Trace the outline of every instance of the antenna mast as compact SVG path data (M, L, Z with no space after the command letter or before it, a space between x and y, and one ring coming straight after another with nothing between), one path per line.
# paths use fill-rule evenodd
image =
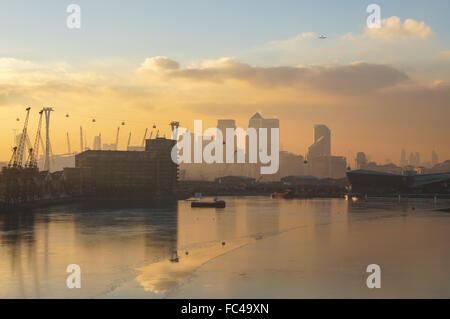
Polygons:
M82 126L80 126L80 153L83 152L83 133Z
M50 171L50 138L49 134L50 124L50 115L53 110L53 108L49 107L43 109L44 115L45 115L46 125L46 145L45 156L44 167L44 171Z
M128 140L127 145L127 151L129 146L130 146L131 138L131 133L130 131Z
M120 128L119 126L117 129L117 132L115 144L115 150L118 150L119 134Z
M141 145L141 147L144 147L145 143L146 135L147 137L148 128L146 128L145 131L143 139Z
M67 132L67 140L68 154L72 153L71 152L71 149L69 136L69 132Z

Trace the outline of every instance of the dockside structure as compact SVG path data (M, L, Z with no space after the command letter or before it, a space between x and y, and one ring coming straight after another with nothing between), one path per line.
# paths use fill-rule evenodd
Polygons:
M163 138L147 139L145 151L120 151L88 150L75 155L75 168L65 168L64 173L66 184L66 189L69 194L75 195L138 196L170 195L174 193L178 179L178 165L171 160L171 150L175 144L174 140Z

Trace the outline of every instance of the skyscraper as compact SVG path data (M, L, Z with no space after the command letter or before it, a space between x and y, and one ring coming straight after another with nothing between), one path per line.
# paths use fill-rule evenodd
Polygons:
M361 169L365 167L367 165L368 161L365 153L363 152L358 152L356 158L356 163L357 169Z
M314 143L308 148L308 164L311 175L322 178L340 178L345 177L346 171L346 158L341 156L331 156L331 130L325 125L321 124L314 126Z
M279 119L266 119L262 117L259 113L256 113L250 118L248 127L250 128L254 128L257 130L258 138L257 149L260 150L259 130L258 129L262 128L266 128L267 130L267 153L271 155L271 139L272 133L270 129L275 128L279 129Z
M408 165L408 163L406 159L406 153L405 149L402 149L401 153L400 164L401 167L404 167Z
M235 129L236 127L235 120L229 119L219 119L217 124L217 128L221 131L223 138L223 163L226 163L226 152L227 146L226 148L227 134L227 130L228 128ZM234 146L232 151L234 155L237 148L237 139L235 136L234 141Z
M250 118L248 128L255 128L257 133L257 146L258 154L261 150L261 142L259 134L259 129L263 128L267 129L267 138L266 142L267 150L267 154L272 154L272 142L271 144L272 134L271 129L274 128L279 129L280 125L279 124L279 119L272 118L270 119L265 119L257 112ZM256 178L260 176L260 162L256 165L250 165L250 171L252 171L245 175L248 175ZM246 150L246 160L248 163L249 157L249 139L247 135L245 148ZM275 142L279 144L279 140Z
M100 150L102 149L101 134L97 135L99 136L94 136L93 147L94 150Z
M411 152L409 156L409 165L414 166L415 166L415 158L414 153Z
M316 157L325 156L331 156L331 133L329 129L326 125L321 124L319 125L315 125L314 130L314 144L311 145L308 150L308 158L311 159Z
M435 151L434 149L432 152L431 158L431 162L432 166L436 166L434 165L438 164L438 156L436 152Z
M420 154L421 153L417 152L415 154L415 166L420 166L421 164Z

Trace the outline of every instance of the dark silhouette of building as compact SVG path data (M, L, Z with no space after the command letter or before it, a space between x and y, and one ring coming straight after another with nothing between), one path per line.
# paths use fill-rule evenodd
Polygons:
M91 195L95 194L106 195L143 195L147 196L172 194L175 190L178 178L178 165L171 160L171 152L172 148L175 144L174 140L162 138L150 139L146 141L146 147L144 152L90 150L77 154L75 158L75 168L65 168L64 172L67 188L69 193L79 193L85 195Z

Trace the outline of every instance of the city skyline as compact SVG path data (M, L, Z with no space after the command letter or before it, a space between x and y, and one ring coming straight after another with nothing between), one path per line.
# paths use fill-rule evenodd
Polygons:
M89 141L86 136L86 133L80 125L79 136L74 136L75 142L80 138L80 148L73 147L68 130L65 136L65 150L59 153L53 152L53 138L50 139L51 145L50 149L53 155L65 155L74 154L80 151L89 149L96 150L100 149L109 150L142 150L142 146L137 146L140 142L133 146L132 139L132 131L127 131L119 133L121 127L125 126L126 122L122 121L115 130L114 141L112 136L107 135L111 140L112 143L102 143L102 131L97 135L89 136ZM440 157L439 150L432 149L424 156L419 152L415 152L413 148L409 153L407 158L405 148L401 148L397 151L402 153L397 157L382 159L374 159L370 151L365 150L349 151L340 155L346 158L348 166L353 169L358 167L357 160L358 154L363 153L367 156L367 161L373 162L381 165L386 164L394 164L400 167L410 166L417 167L422 166L431 167L440 162L443 162L449 159ZM287 152L307 158L318 156L331 156L340 152L332 152L331 131L326 124L314 124L312 137L313 142L306 146L307 151L304 153L297 153L291 150L282 149L283 143L280 138L280 152ZM272 125L279 127L279 118L264 119L257 111L248 121L248 127L260 127L259 121L265 121L263 126L272 127ZM172 133L170 129L166 131L162 128L154 124L149 128L145 127L144 139L158 136L163 137L170 137ZM226 128L236 128L236 119L222 119L218 118L216 124L218 128L225 132ZM18 133L11 144L11 148L18 145L22 133ZM41 147L39 156L41 157L46 148L41 135ZM28 129L27 136L28 140L34 139L33 132ZM135 134L133 141L136 142L141 138L139 134ZM191 132L194 131L190 125L185 126ZM18 127L14 132L21 132L22 128ZM22 122L17 118L19 126ZM10 159L4 159L3 162L7 162ZM96 122L95 117L91 121ZM66 118L71 116L66 114Z
M153 305L168 317L227 317L261 315L280 317L281 310L297 314L307 302L317 312L316 300L450 299L450 218L450 35L450 0L369 1L303 0L195 0L43 0L0 0L0 235L0 299L11 300L15 314L21 311L14 299L77 299L76 310L83 311L82 299L144 300L147 313ZM98 309L119 309L117 305ZM53 308L46 300L46 310Z
M380 0L382 29L372 30L365 26L368 15L365 4L355 1L338 4L325 0L313 5L290 1L280 4L265 2L239 4L233 1L226 4L200 2L192 4L170 2L161 4L137 1L132 5L115 3L79 1L82 23L79 31L66 28L67 2L39 4L17 1L2 9L2 21L9 21L0 31L0 36L5 40L0 47L0 112L2 141L0 145L0 160L9 161L15 130L18 134L22 127L25 107L31 106L30 123L30 136L34 135L39 109L48 106L53 107L51 136L54 153L66 153L67 147L66 136L68 132L73 145L78 145L79 126L83 127L88 144L101 132L103 143L114 143L117 128L122 122L120 143L123 147L131 130L133 145L139 145L145 129L156 124L163 134L169 135L169 123L174 120L189 128L196 119L203 120L207 126L214 126L217 118L234 118L237 126L244 127L249 115L259 112L282 121L281 149L305 156L312 139L311 127L318 123L326 124L333 133L333 152L353 159L360 150L370 154L372 160L382 163L388 158L397 164L401 148L419 152L423 162L431 161L431 150L437 150L440 160L450 159L450 150L447 146L450 91L450 41L446 16L448 2L438 1L428 4L428 10L422 10L422 1L411 1L406 5ZM188 16L197 18L198 24L184 23L182 18ZM317 7L323 7L333 11L333 15L325 14ZM273 18L273 24L267 23L263 16ZM327 34L327 39L318 39L319 34Z

